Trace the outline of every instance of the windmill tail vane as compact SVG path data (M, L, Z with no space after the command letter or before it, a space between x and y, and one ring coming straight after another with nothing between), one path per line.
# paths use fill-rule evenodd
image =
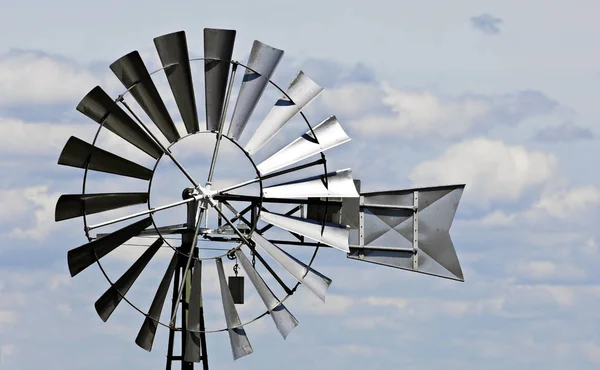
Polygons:
M167 370L178 360L183 369L192 369L196 362L208 370L207 334L227 330L234 360L254 353L245 328L268 314L284 340L299 323L284 304L300 285L323 301L333 280L311 267L320 248L331 247L351 259L461 281L464 277L449 232L465 185L455 185L361 193L361 182L353 178L352 169L328 169L325 152L351 141L334 114L313 126L302 112L324 89L300 70L284 90L271 79L285 52L255 40L246 65L232 59L236 34L234 30L204 29L204 57L190 60L185 31L174 32L153 39L163 68L150 74L138 51L130 52L109 66L127 91L113 100L100 86L94 87L75 108L99 126L92 143L71 136L59 156L58 164L83 170L83 190L79 193L61 195L56 204L55 222L82 217L88 242L67 252L68 271L74 278L96 263L110 284L94 305L101 320L107 321L123 301L142 314L141 326L134 343L151 352L159 326L168 329ZM145 309L125 297L161 249L171 248L172 254L157 281L152 301ZM177 202L151 206L150 194L158 177L157 166L162 159L175 166L188 184L177 190ZM209 138L214 141L206 177L189 170L173 148L193 138ZM137 259L119 278L112 280L103 267L102 259L140 236L151 240ZM252 177L231 186L219 186L219 159L226 144L246 159ZM205 316L206 268L216 273L225 327L210 329ZM93 181L92 172L112 181L124 179L146 183L149 191L85 192ZM98 136L107 135L156 162L152 168L100 147ZM162 70L165 75L186 133L182 136L152 77ZM246 276L266 310L249 321L237 312L243 308ZM272 109L251 129L259 103L270 88L281 97L269 103ZM203 64L204 104L197 104L192 61ZM299 124L306 125L300 136L283 146L273 149L285 128ZM158 216L165 211L182 209L179 224L162 224ZM106 220L107 212L147 205L147 209ZM172 301L169 320L160 320L170 292ZM225 253L208 254L211 242L226 246ZM127 102L132 98L145 115L144 121ZM312 256L303 260L292 246L300 246ZM233 95L236 73L243 73L237 95ZM235 261L234 276L226 276L225 265ZM198 112L204 110L207 125L201 128ZM181 339L181 354L175 354L176 335ZM90 216L101 221L91 224ZM242 192L255 189L251 195ZM105 230L111 224L116 230ZM240 268L245 276L237 276Z

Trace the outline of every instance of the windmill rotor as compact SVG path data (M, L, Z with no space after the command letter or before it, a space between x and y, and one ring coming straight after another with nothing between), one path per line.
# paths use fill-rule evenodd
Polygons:
M153 39L162 67L150 73L138 51L132 51L109 66L127 91L113 99L99 86L94 87L75 108L99 126L92 143L71 136L60 154L58 164L83 169L82 193L66 194L57 200L55 218L57 222L81 217L88 242L67 252L67 262L72 278L96 264L110 285L94 304L102 321L107 321L123 301L144 316L135 343L143 349L151 352L158 327L169 329L167 369L177 360L186 370L201 362L204 369L208 369L206 334L228 331L234 361L254 352L245 328L268 314L284 340L299 323L284 303L302 285L323 302L332 280L311 267L320 248L333 248L351 259L463 281L463 275L449 233L464 185L360 193L360 181L353 178L351 169L329 169L325 152L351 141L334 114L313 126L302 111L321 94L324 89L300 70L285 89L271 80L285 52L255 40L246 65L232 59L236 35L234 30L204 29L204 56L191 59L184 30ZM151 303L145 309L125 296L162 249L173 252L157 283ZM103 265L103 258L130 244L135 237L152 241L124 273L114 280ZM215 329L206 325L203 299L206 287L204 277L211 265L216 276L225 326ZM179 200L166 204L154 199L160 169L168 164L177 170L186 185L175 190ZM201 178L180 158L178 150L194 140L212 143L206 154L207 177ZM147 191L89 192L91 173L108 174L112 180L147 182ZM234 184L220 184L218 163L225 150L240 157L226 171L244 167L252 176ZM242 319L237 308L244 304L245 276L266 309L251 319ZM154 80L162 70L185 132L183 136ZM100 132L119 142L118 147L133 150L143 163L99 147ZM269 88L279 95L257 127L250 129ZM203 66L204 104L197 104L193 67L196 63ZM277 140L297 120L305 124L299 136L280 147ZM309 257L304 262L286 246L300 246ZM173 298L168 321L161 319L170 291ZM210 255L203 243L230 245ZM175 334L181 335L181 355L174 355ZM177 211L177 220L161 221L159 215ZM235 276L226 277L225 264L233 263ZM161 180L171 189L179 183L167 176ZM125 210L145 205L146 209L135 212ZM205 128L198 113L204 108ZM234 95L236 76L242 80ZM118 217L99 219L116 212ZM254 188L254 194L239 192Z

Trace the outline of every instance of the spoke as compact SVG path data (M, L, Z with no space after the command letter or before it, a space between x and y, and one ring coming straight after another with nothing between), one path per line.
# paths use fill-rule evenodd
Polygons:
M207 183L208 186L211 182L214 174L214 170L222 137L223 128L230 98L232 92L232 88L237 68L237 64L233 64L232 69L231 75L224 105L220 120L218 133L212 158Z
M259 179L261 178L256 178L251 180L250 180L225 188L216 191L215 195L221 194L236 189L255 183L261 180Z
M123 221L140 216L157 212L163 210L171 208L185 204L195 200L200 200L202 197L202 195L195 195L194 197L173 203L143 211L125 216L115 219L94 225L88 226L86 230L90 231L97 228L109 225Z
M173 162L195 187L199 189L199 185L191 176L185 169L181 164L173 155L158 139L143 123L124 100L122 95L117 99L129 112L136 120L140 125L154 140L158 144L162 150Z

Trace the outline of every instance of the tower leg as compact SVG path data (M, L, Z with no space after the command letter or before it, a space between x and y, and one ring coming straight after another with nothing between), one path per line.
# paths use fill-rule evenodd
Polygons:
M189 307L191 280L192 273L185 274L186 262L184 259L180 259L175 273L175 277L173 283L173 300L171 310L171 317L174 313L178 297L178 292L183 276L187 276L186 280L184 284L178 313L180 318L181 328L169 328L169 337L166 369L171 370L175 361L181 361L181 370L193 370L194 366L193 362L184 361L186 346L186 342L190 334L186 331L187 325L187 318ZM196 221L198 206L198 202L191 202L187 204L187 231L182 234L182 245L178 250L186 255L192 252L197 258L198 254L198 247L193 251L190 250L192 245ZM203 370L208 370L208 365L205 330L204 314L202 300L201 298L200 317L200 328L201 332L199 334L201 355L200 362L201 360ZM177 356L173 354L174 350L175 334L178 332L181 337L181 355ZM183 196L184 199L188 198L191 194L192 189L184 191Z

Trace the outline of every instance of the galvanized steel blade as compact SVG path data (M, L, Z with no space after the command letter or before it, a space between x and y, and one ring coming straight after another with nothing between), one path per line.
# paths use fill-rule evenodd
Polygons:
M298 162L311 156L322 152L352 140L347 135L337 120L335 116L331 116L322 122L313 129L316 139L310 130L303 135L262 162L256 167L263 176L270 173Z
M324 89L318 85L301 71L300 71L291 83L286 91L287 96L285 95L278 100L265 119L257 129L244 148L250 154L255 154L261 148L284 127L284 125L288 122L318 96Z
M86 169L86 164L90 170L126 176L146 180L150 180L152 176L152 170L92 145L76 137L71 137L67 142L60 155L60 156L57 164Z
M290 332L298 325L298 321L276 297L242 251L239 248L235 253L248 277L251 281L260 296L272 318L279 332L280 332L284 339L286 339Z
M156 125L166 138L172 143L178 140L180 136L174 123L141 57L137 51L133 51L119 59L110 65L110 68L117 77L128 90L144 111L148 116Z
M135 343L140 347L147 351L151 351L157 328L160 317L172 279L174 275L177 264L178 254L174 253L163 278L159 286L152 302L147 316L144 321L136 338Z
M179 31L154 38L154 43L162 64L172 92L187 132L192 133L199 131L199 126L197 109L194 90L186 36L185 31Z
M94 214L116 209L128 206L145 203L148 199L148 193L96 193L94 194L69 194L61 195L57 202L55 210L55 221L60 221L74 218L86 215Z
M198 260L195 260L192 273L191 280L190 296L188 305L187 326L186 348L184 352L184 361L191 362L200 362L201 358L200 325L200 321L202 301L202 290L201 286L202 276L202 261Z
M245 72L228 132L228 136L233 138L237 141L241 135L250 118L268 83L283 55L284 51L272 47L257 40L255 40L252 47L247 66L249 67Z
M243 327L230 292L225 275L221 258L217 258L216 263L220 286L221 293L224 312L234 359L235 360L247 355L251 354L253 350L249 342Z
M349 233L349 229L341 225L326 223L323 228L322 222L291 216L289 216L261 211L260 218L264 221L278 227L309 238L346 252L350 252L348 243Z
M152 224L152 219L148 217L111 233L111 234L83 245L68 252L68 265L72 278L80 272L94 263L130 239L140 234L140 232Z
M124 111L118 105L100 86L96 86L81 100L76 109L83 114L93 120L122 138L157 160L163 152L158 144Z
M205 28L204 31L204 48L205 90L206 118L207 130L218 131L223 108L227 85L229 74L229 70L236 34L236 30L212 29Z
M352 177L352 173L350 169L345 169L334 172L328 173L327 176L323 175L316 176L298 180L264 188L263 195L268 198L294 198L317 197L331 197L354 198L359 197ZM324 182L327 181L327 186Z
M154 256L159 249L163 244L163 239L159 238L144 251L144 252L124 274L95 302L95 309L102 320L106 322L143 270Z
M323 301L325 301L326 292L332 281L327 277L303 263L280 248L276 246L256 232L252 234L251 239L264 250L279 264L286 270L299 282L312 292Z

